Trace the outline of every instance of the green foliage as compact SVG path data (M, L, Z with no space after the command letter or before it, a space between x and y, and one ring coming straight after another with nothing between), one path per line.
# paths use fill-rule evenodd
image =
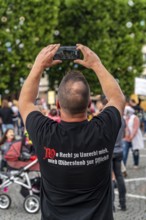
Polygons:
M106 0L108 1L98 0L91 1L85 0L68 0L64 1L62 0L60 5L59 22L56 28L60 34L56 38L56 42L59 42L63 45L74 45L79 42L88 46L97 53L108 70L118 79L123 90L128 95L133 92L134 82L134 77L139 76L142 72L142 65L143 63L141 49L144 43L146 26L145 22L146 20L146 15L145 11L146 7L146 1L138 0L134 1L134 5L128 5L128 0ZM86 70L70 63L70 68L73 66L83 70L90 84L92 92L95 93L101 92L100 88L97 84L97 80L94 74L90 70ZM50 79L54 80L53 69L50 75ZM67 69L67 64L62 66L61 71ZM129 3L133 2L129 1Z
M21 88L20 81L21 77L25 78L28 74L35 58L40 49L50 43L55 42L65 45L74 45L79 42L88 46L97 53L106 67L119 81L124 92L128 95L133 92L134 80L134 76L139 76L142 72L142 63L143 65L141 50L146 38L146 0L91 0L54 0L29 0L25 1L15 0L0 0L0 50L0 93L3 93L6 88L12 92L16 92ZM91 71L72 63L65 62L58 67L51 68L48 72L50 81L50 87L54 88L54 84L55 80L60 81L62 77L68 69L74 68L82 70L90 84L91 90L94 94L102 92L95 74Z
M0 33L0 87L0 93L2 93L5 89L9 89L10 92L17 92L20 88L20 78L25 78L28 74L32 65L37 54L42 48L48 44L53 42L54 27L57 23L58 17L58 12L59 0L51 0L47 1L43 0L29 0L25 1L17 0L8 0L6 1L0 0L0 24L1 28Z

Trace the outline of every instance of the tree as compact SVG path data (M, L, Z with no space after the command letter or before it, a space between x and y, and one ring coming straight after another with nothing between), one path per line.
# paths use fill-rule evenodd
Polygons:
M146 34L146 26L145 22L146 18L145 8L146 10L145 0L138 0L134 2L131 0L107 0L109 1L97 0L92 1L84 0L68 0L64 1L62 0L60 6L58 19L60 20L56 28L57 32L55 39L63 45L74 45L78 42L87 45L97 53L108 70L117 78L124 92L128 95L133 92L134 82L134 78L142 73L142 66L143 62L142 58L141 49L145 41L144 41ZM69 69L73 67L83 71L90 84L92 92L95 94L101 92L100 86L97 86L97 80L95 75L90 70L86 70L79 66L70 63L70 67L67 62L56 70L52 69L50 75L50 79L53 84L54 78L54 73L59 70L61 72L60 76L58 75L60 81L62 74L67 67Z
M85 0L50 0L46 2L45 0L29 0L25 1L15 0L0 1L0 15L1 19L0 22L1 26L0 35L0 93L4 92L7 88L12 92L16 91L20 89L20 78L26 77L39 50L46 45L53 42L59 42L63 45L74 45L79 42L88 46L94 50L99 56L103 63L112 74L118 79L121 86L126 95L132 94L133 90L135 76L141 75L143 62L142 57L141 50L146 38L146 26L145 22L146 18L146 7L145 0L91 0L93 1ZM98 86L96 76L91 71L86 69L71 62L63 62L63 64L49 69L48 71L50 82L50 87L54 88L56 81L60 81L66 70L73 68L82 70L90 84L91 90L94 94L101 92L100 86Z
M50 0L46 2L45 0L29 0L25 1L17 0L8 0L6 1L0 0L0 19L1 17L0 24L1 28L0 33L0 87L0 93L4 93L4 90L7 89L11 92L16 92L20 90L20 81L27 76L37 54L42 48L48 44L53 42L54 31L54 27L57 23L58 19L57 20L60 0Z

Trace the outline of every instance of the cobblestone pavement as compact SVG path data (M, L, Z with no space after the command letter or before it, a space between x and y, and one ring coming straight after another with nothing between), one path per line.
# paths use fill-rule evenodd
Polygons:
M127 193L127 211L122 211L116 210L114 217L115 220L146 220L146 140L145 143L145 149L141 150L140 153L140 166L138 169L134 169L133 166L133 160L131 152L130 153L128 160L127 169L128 176L125 178ZM118 206L118 193L116 193L115 206Z
M140 165L139 169L135 170L132 165L132 156L130 152L127 167L128 176L125 178L127 191L127 211L121 211L117 210L114 214L114 220L146 220L146 140L145 143L145 149L141 150L140 155L141 155L140 160ZM24 199L19 192L20 188L17 183L17 185L13 185L9 190L9 194L12 200L12 202L11 207L7 210L0 210L0 220L40 220L40 212L36 214L29 214L24 210L23 205ZM115 206L118 206L118 194L116 191Z

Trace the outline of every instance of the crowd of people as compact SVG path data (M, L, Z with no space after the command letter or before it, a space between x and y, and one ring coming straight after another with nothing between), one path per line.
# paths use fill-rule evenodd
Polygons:
M124 180L124 177L127 177L127 171L126 167L128 158L129 150L131 149L133 157L133 167L134 169L138 169L140 164L140 150L144 148L144 142L143 138L145 135L145 116L146 112L133 100L129 99L127 99L122 120L122 124L118 134L113 153L112 165L112 169L113 191L113 210L115 210L114 201L114 187L118 188L119 196L119 208L123 211L127 210L126 205L126 188ZM107 103L107 98L103 95L102 94L96 102L96 106L98 111L97 114L101 111Z
M12 100L14 101L10 102L6 99L3 99L2 101L2 105L0 107L0 135L4 134L7 129L13 129L15 134L21 136L23 133L24 126L18 109L18 101L16 100Z
M113 211L117 210L116 209L114 203L114 189L118 187L119 195L119 208L124 211L126 210L126 188L124 178L128 175L126 167L129 151L130 150L132 151L133 159L133 165L134 169L138 169L140 162L140 151L144 146L143 138L146 134L146 117L145 119L146 112L133 100L129 99L126 104L122 120L122 124L116 141L113 153L112 166L112 171L113 193ZM7 99L3 99L1 108L0 109L0 151L1 153L0 170L3 171L7 170L7 163L4 157L12 143L18 139L23 139L25 133L26 133L18 107L18 101L14 99L11 103ZM42 99L37 99L36 103L43 114L51 119L60 123L61 119L59 110L54 106L48 106ZM91 105L87 112L89 121L95 116L99 114L107 103L107 98L103 95L99 95L96 100L92 101Z
M18 107L18 100L16 100L8 101L8 99L4 99L2 100L2 104L0 107L0 136L1 138L3 133L4 134L7 129L13 129L16 136L22 136L24 132L24 126ZM142 131L142 136L146 137L146 111L140 107L140 105L136 103L134 99L131 99L127 100L123 117L127 121L126 124L127 124L132 115L136 117L133 118L135 123L133 125L135 130L140 129L141 133ZM55 105L50 106L43 100L45 99L37 98L36 103L38 106L40 110L44 115L54 119L55 120L59 122L60 122L60 113L58 109L57 109ZM88 116L88 120L90 120L100 112L107 103L107 101L104 95L98 95L96 99L92 100L92 97L91 100L91 105L87 112ZM129 128L126 127L124 140L128 142L132 142L127 140L128 136ZM128 151L124 150L124 164L126 164L128 156Z

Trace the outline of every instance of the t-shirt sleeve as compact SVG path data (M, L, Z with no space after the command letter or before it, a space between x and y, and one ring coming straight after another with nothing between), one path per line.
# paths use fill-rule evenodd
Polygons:
M56 123L56 122L43 115L41 112L37 111L33 111L27 116L26 123L26 128L28 132L29 136L33 143L34 147L37 147L43 145L46 137L46 132L49 139L49 135L53 128Z
M108 106L110 107L107 107L97 116L93 118L94 122L97 123L98 126L100 126L103 132L103 134L107 141L108 141L112 144L111 145L115 144L118 133L121 126L121 116L118 110L113 106Z

